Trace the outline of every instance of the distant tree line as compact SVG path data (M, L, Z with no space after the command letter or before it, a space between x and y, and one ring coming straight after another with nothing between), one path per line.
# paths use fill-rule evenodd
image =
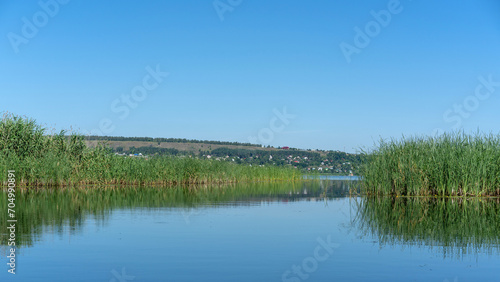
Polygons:
M286 149L270 151L260 150L222 148L218 148L210 151L200 151L200 156L205 155L209 155L213 158L227 158L238 163L247 163L259 165L268 165L270 164L279 166L290 165L301 169L322 167L331 169L327 170L320 170L323 172L339 171L341 173L346 173L350 171L356 174L359 173L363 155L357 154L349 154L344 152L334 151L329 151L326 156L319 154L321 153L310 151L304 151L293 149Z
M349 154L344 152L336 151L330 151L327 155L327 159L334 163L343 162L350 162L356 165L358 165L362 163L362 159L363 155L361 154Z
M269 159L271 155L273 159L285 159L291 155L296 156L306 157L310 160L321 161L321 156L319 153L306 151L288 150L283 150L268 151L262 150L240 149L234 149L222 147L213 150L206 153L213 156L222 157L228 156L231 157L235 157L246 158L255 157L265 159Z
M138 141L151 142L155 142L162 143L160 142L181 143L198 143L207 144L224 145L247 146L253 146L262 147L258 144L246 143L235 142L223 141L198 140L179 138L163 138L141 137L127 137L117 136L119 137L113 136L101 136L89 135L91 136L86 136L86 140L93 141Z
M141 153L144 155L156 155L154 154L163 155L174 155L174 156L178 155L182 155L187 152L182 153L178 150L173 148L167 148L149 147L145 146L137 148L133 146L129 148L129 150L125 153L132 154L137 154ZM116 149L116 152L123 152L123 147L120 151L121 146Z
M130 147L127 151L122 147L115 148L114 151L118 153L152 155L190 156L200 158L210 158L225 161L229 161L241 164L262 165L293 166L306 171L316 171L322 173L330 173L347 174L351 172L358 174L363 162L364 154L352 154L339 151L315 150L301 150L294 148L285 147L285 149L278 147L278 150L270 150L251 148L235 148L221 147L212 150L210 146L206 149L190 150L180 150L172 148L164 148L151 145L139 147ZM209 144L251 146L261 146L256 144L234 142L193 140L172 138L128 137L88 136L89 140L114 141L135 141L158 142L158 146L162 142L200 143ZM268 145L267 148L273 148Z
M351 171L357 174L362 163L363 154L353 154L337 151L329 151L326 156L314 151L306 151L294 149L285 149L269 151L256 149L235 149L224 147L211 150L185 151L172 148L165 148L149 146L137 147L130 147L129 150L124 150L123 147L117 147L114 152L130 154L157 155L168 155L175 156L188 155L200 158L209 158L248 164L258 165L294 166L300 169L317 168L321 167L330 169L324 169L318 172L328 173L332 172L345 173Z

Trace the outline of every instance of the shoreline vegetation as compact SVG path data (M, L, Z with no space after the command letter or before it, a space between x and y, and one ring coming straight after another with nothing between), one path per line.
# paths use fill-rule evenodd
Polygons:
M20 187L54 187L78 185L105 184L140 185L212 184L244 182L275 181L295 181L302 178L301 173L291 168L268 166L249 166L214 160L204 160L186 156L180 157L157 156L148 158L133 158L115 155L107 148L101 145L94 148L87 147L82 135L62 131L58 134L47 134L46 129L37 124L33 119L21 117L6 113L0 120L0 171L16 170L16 185ZM7 173L0 173L0 186L7 187Z
M471 135L463 133L452 133L434 137L418 137L404 138L400 140L381 141L376 149L367 156L363 170L363 184L367 193L373 195L420 196L500 196L500 135L485 135L479 134Z
M102 144L92 147L87 146L84 135L63 131L57 134L48 134L46 130L32 119L5 113L0 119L0 170L5 172L9 170L16 170L16 186L21 187L55 187L93 185L175 185L244 183L255 182L273 182L298 181L304 179L302 171L297 168L273 165L253 165L214 159L205 159L195 155L168 156L162 155L155 155L144 157L132 157L115 154L112 149ZM413 137L387 141L382 140L374 150L368 153L362 152L360 177L363 185L363 194L372 195L383 195L407 197L420 196L461 197L466 196L500 196L500 135L468 135L464 133L452 133L434 137ZM7 187L7 173L0 173L0 187Z

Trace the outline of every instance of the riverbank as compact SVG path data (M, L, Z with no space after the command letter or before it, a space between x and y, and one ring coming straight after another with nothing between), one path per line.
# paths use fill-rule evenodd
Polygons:
M16 186L45 187L98 184L159 185L226 183L266 181L293 181L302 179L302 175L295 169L282 167L241 165L215 160L204 160L189 156L177 157L162 156L142 158L115 155L107 148L100 146L93 148L87 147L82 135L62 131L58 134L47 134L46 129L37 124L33 119L25 118L5 113L0 122L0 170L5 172L9 170L16 172ZM7 187L7 174L3 172L0 176L0 185Z

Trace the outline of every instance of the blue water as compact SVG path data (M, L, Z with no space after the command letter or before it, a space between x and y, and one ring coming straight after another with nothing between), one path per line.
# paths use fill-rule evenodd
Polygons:
M337 198L323 199L314 196L291 202L282 199L255 201L238 201L188 208L136 208L114 209L105 218L88 216L77 229L66 226L60 230L46 228L34 245L19 250L16 276L7 273L5 262L0 276L0 281L427 281L500 281L500 257L497 253L489 254L480 252L460 257L444 257L438 246L381 245L376 237L363 234L354 224L356 212L356 203L360 198ZM7 260L2 252L2 263Z

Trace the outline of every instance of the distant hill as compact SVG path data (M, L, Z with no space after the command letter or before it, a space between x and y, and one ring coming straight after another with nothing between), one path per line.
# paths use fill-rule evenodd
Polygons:
M168 143L198 143L205 144L224 145L247 146L256 146L260 147L262 145L247 143L233 142L221 141L199 140L179 138L164 138L142 137L130 137L102 136L98 136L92 135L86 137L86 140L93 141L140 141L145 142Z
M275 148L270 146L264 147L262 145L246 143L220 141L192 140L176 138L125 137L93 136L86 137L86 142L89 147L94 147L98 144L104 144L116 153L123 154L140 154L149 156L158 155L188 155L201 158L210 158L239 163L247 163L253 165L266 165L291 166L308 171L318 171L321 173L327 173L347 175L348 174L358 174L362 156L358 154L351 154L338 151L316 150L304 150L293 148L287 146Z
M124 151L128 151L132 147L138 148L143 147L166 148L195 153L202 151L212 152L211 150L220 148L239 149L274 151L282 150L281 148L277 148L270 146L267 147L257 144L235 142L200 140L195 140L176 138L163 138L141 137L126 137L104 136L87 136L85 139L88 146L92 147L100 143L105 143L109 147L115 150L120 148ZM316 151L325 156L328 151ZM298 149L291 148L291 150L300 150ZM284 148L290 148L284 146Z

